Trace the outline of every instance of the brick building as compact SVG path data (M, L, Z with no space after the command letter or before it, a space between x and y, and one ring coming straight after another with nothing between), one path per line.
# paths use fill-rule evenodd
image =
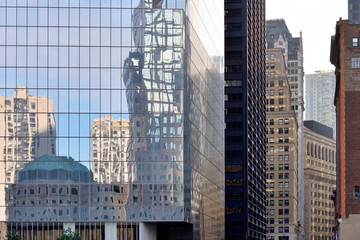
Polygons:
M336 107L337 129L336 135L337 143L337 194L336 198L337 204L337 217L338 221L337 228L340 239L357 239L360 233L360 166L359 162L360 150L359 140L360 136L360 130L359 126L360 118L359 108L360 96L360 24L350 24L348 20L340 20L336 23L336 35L332 37L330 61L336 68L336 89L334 103Z

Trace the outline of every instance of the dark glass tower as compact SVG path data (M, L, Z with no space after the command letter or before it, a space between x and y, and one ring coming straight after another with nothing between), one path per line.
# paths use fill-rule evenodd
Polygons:
M265 239L266 221L266 212L265 208L266 196L266 180L265 175L266 163L265 120L266 122L265 102L265 0L225 0L225 78L226 82L225 93L225 115L226 129L225 134L226 196L225 202L226 210L226 218L225 229L226 239Z

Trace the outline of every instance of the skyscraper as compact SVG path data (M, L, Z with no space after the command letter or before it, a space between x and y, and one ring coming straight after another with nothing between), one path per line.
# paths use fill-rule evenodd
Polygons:
M267 49L266 53L267 82L266 93L267 111L266 115L267 119L267 192L267 239L277 239L282 240L297 239L299 226L298 221L298 178L298 128L297 115L295 111L291 109L291 93L287 75L284 52L280 47L276 49Z
M302 239L304 235L304 228L303 230L304 222L304 207L303 184L303 160L304 156L303 149L303 113L304 109L303 88L304 75L303 64L303 52L302 35L301 31L299 37L293 37L288 28L283 18L282 19L268 20L266 23L266 34L267 48L280 48L284 50L285 61L287 66L287 73L291 94L291 109L297 111L298 131L298 186L298 210L299 232L300 233L299 238Z
M4 236L6 230L16 229L25 239L29 236L48 236L53 239L68 227L81 233L83 237L95 239L170 239L180 236L184 239L224 239L224 173L224 66L223 17L224 3L220 1L178 0L46 1L0 1L0 94L5 100L20 86L26 86L30 95L37 97L43 96L53 102L53 109L48 108L49 102L39 102L46 121L36 128L44 129L56 121L56 148L53 154L50 136L47 155L37 157L20 168L14 182L1 181L0 186L6 190L6 196L0 196L1 221ZM18 112L29 114L33 111L21 106ZM11 135L2 134L3 141L9 142ZM8 163L6 155L0 160L2 164ZM4 119L7 113L3 108L0 118ZM0 176L5 177L5 172L1 170Z
M265 143L265 123L266 119L265 106L265 0L250 0L248 1L225 1L225 116L226 128L225 132L226 140L225 154L226 176L226 196L225 200L226 228L226 239L265 239L266 218L265 197L266 187L265 168L266 160Z
M360 233L360 175L359 177L360 168L358 161L360 155L360 151L358 146L359 130L358 123L360 119L358 108L358 104L360 100L360 77L359 73L360 69L360 37L359 39L360 24L351 24L350 21L340 19L336 25L336 33L331 40L331 46L330 61L335 66L336 84L336 90L334 100L334 104L336 108L336 132L337 178L336 201L336 219L338 219L336 229L340 239L357 239Z
M305 120L314 120L332 128L335 134L336 129L335 106L333 105L333 101L335 90L336 81L334 71L317 71L312 74L305 74Z

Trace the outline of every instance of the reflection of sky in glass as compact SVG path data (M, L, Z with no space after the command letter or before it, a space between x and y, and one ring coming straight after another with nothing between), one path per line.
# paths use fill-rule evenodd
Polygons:
M91 159L89 136L92 122L96 118L110 115L116 118L129 119L128 106L126 99L125 87L122 80L123 64L132 49L131 21L132 17L131 9L100 9L92 8L88 9L48 8L22 8L22 1L17 1L18 8L0 8L0 26L7 25L7 29L0 27L0 45L15 45L6 47L0 46L0 56L0 95L11 97L16 86L26 86L30 94L36 96L43 96L53 100L57 134L57 155L70 156L81 161L87 161ZM110 1L93 1L70 1L70 5L79 6L110 6ZM120 7L120 1L111 1L112 7ZM122 6L131 7L131 1L122 1ZM68 1L59 1L60 6L68 6ZM38 1L39 6L46 5L48 1ZM128 28L102 28L101 27L117 27L130 27ZM28 1L29 6L38 4ZM133 5L138 5L138 1L133 1ZM47 15L53 16L48 21ZM9 88L6 92L3 88Z

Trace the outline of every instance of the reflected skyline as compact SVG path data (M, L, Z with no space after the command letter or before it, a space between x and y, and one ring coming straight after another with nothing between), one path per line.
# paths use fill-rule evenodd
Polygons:
M10 1L0 2L0 54L0 93L4 100L13 97L14 92L23 91L27 102L33 97L36 101L34 112L22 107L21 112L31 124L32 117L41 119L41 126L36 122L34 129L47 130L46 134L35 138L35 146L42 150L42 144L47 144L46 151L41 150L18 168L13 181L6 181L6 172L0 170L0 191L7 192L0 199L0 216L2 229L20 228L23 234L34 234L26 227L31 223L48 225L36 231L51 234L52 228L61 231L68 226L76 230L82 225L89 233L94 223L97 231L105 231L113 233L109 239L119 238L126 231L131 231L130 239L136 239L140 227L152 223L159 226L159 232L169 234L173 232L161 231L169 226L196 239L224 239L224 111L223 102L224 98L222 22L223 11L208 11L208 1L189 0L57 1L38 0L35 6L32 1L19 1L16 6ZM9 152L0 152L0 165L19 164L14 158L8 162ZM198 14L204 15L210 25L194 22L202 18ZM0 113L0 119L6 119L7 113L4 108ZM185 12L189 6L200 10L192 12ZM10 135L4 133L2 139L8 142ZM213 9L224 9L220 6L209 5ZM212 23L212 17L222 21ZM207 41L210 35L214 36L213 41ZM26 141L32 144L30 135ZM27 131L33 131L30 124Z

